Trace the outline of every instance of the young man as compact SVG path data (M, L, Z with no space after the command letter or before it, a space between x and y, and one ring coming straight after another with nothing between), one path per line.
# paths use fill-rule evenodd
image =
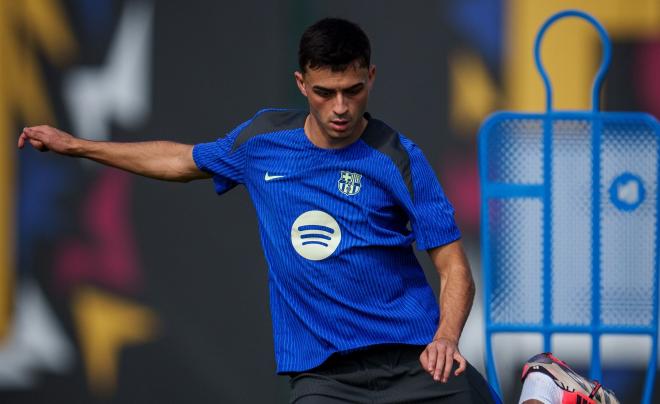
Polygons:
M369 39L357 25L341 19L324 19L309 27L301 38L296 84L309 103L309 111L263 110L218 141L192 146L168 142L118 143L84 141L46 125L24 129L17 142L20 148L27 142L37 149L86 158L152 178L179 181L213 178L217 194L223 193L240 183L246 186L256 208L264 251L269 265L270 295L278 373L291 375L292 403L366 402L493 402L491 392L483 379L459 352L458 342L472 304L474 285L450 205L424 155L411 141L365 112L377 70L370 63ZM440 310L412 248L413 240L429 253L441 279Z

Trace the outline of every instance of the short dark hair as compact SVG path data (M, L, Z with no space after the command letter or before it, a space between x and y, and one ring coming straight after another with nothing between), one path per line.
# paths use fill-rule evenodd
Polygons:
M311 69L329 67L333 71L343 71L351 64L357 62L360 67L369 67L371 50L369 39L362 29L355 23L340 18L324 18L306 29L300 40L298 58L300 70L304 73L307 68Z

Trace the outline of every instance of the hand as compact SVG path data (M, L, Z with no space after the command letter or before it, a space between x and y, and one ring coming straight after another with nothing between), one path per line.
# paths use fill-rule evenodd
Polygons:
M454 373L455 377L465 371L467 364L466 360L459 351L457 342L444 337L439 337L430 342L420 356L420 362L423 368L433 376L434 380L446 383L450 375L452 366L454 361L458 362L459 366Z
M72 147L75 138L67 133L46 125L30 127L24 128L18 139L18 148L23 148L26 142L29 142L32 147L42 152L50 150L63 154L68 154Z

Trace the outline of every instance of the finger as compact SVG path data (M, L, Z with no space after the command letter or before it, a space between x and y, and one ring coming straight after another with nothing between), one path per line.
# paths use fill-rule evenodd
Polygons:
M419 358L422 369L428 370L428 366L429 360L427 350L425 349L421 354Z
M439 345L437 349L438 353L435 365L434 375L434 379L437 381L441 381L441 375L443 371L445 365L446 359L445 355L446 353L446 347L443 345Z
M450 348L451 349L447 349L446 353L445 358L444 370L442 374L442 382L445 383L447 382L450 375L451 374L451 370L453 366L453 361L454 353L456 352L455 350Z
M23 131L19 136L17 144L18 148L23 148L24 146L26 137L27 137Z
M41 126L37 126L29 128L32 134L33 133L37 133L41 135L51 135L56 134L59 132L57 129L47 125L39 125Z
M36 128L39 128L37 127L33 128L26 128L25 131L26 135L31 138L41 138L43 135L43 131Z
M437 353L437 351L434 345L429 345L427 348L428 354L428 359L427 370L432 376L436 365Z
M456 360L459 364L459 366L454 373L454 375L458 376L459 375L465 371L467 366L467 362L465 358L458 352L455 352L454 356L454 360Z
M29 127L25 127L23 130L23 134L27 137L30 137L33 133L33 129Z
M32 143L33 141L36 142L41 145L42 148L44 148L46 143L45 141L47 138L43 132L29 128L28 127L27 135L27 139Z

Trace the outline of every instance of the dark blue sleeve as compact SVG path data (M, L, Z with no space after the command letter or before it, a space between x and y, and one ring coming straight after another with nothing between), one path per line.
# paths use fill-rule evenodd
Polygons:
M410 203L406 204L411 225L418 249L426 250L450 243L460 238L461 234L455 222L453 207L446 197L438 180L432 168L419 148L411 142L407 146L409 154L412 186L413 190Z
M193 158L199 169L213 175L213 179L216 192L221 194L244 182L244 171L246 163L246 143L238 147L234 147L234 143L241 132L251 121L247 121L237 127L225 137L209 143L204 143L198 144L193 147Z

